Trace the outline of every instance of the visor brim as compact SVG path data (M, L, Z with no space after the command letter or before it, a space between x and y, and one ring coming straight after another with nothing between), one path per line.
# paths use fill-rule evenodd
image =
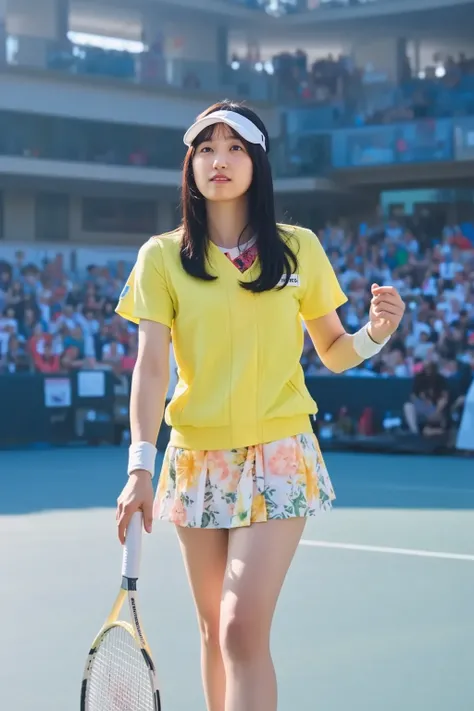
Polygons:
M260 145L265 149L265 140L263 135L257 127L252 124L248 127L238 122L227 116L211 116L200 118L186 132L183 139L186 146L191 146L200 133L206 128L221 123L227 125L246 141L253 144Z

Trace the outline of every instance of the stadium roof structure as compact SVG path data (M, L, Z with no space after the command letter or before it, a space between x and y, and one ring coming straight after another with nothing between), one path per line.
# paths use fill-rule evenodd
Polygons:
M250 21L257 24L270 25L283 18L275 18L265 13L253 10L231 0L91 0L69 0L72 11L78 13L95 12L99 13L107 8L113 7L118 9L131 10L138 12L151 11L156 7L165 18L179 16L185 20L197 15L208 15L216 19L228 20L246 24ZM183 15L184 10L187 14Z
M314 10L287 14L277 17L258 10L248 8L231 0L99 0L70 0L72 15L83 20L80 25L87 24L86 18L114 8L118 12L152 12L156 8L163 19L191 21L207 15L211 19L236 30L248 28L250 24L255 32L267 32L275 37L281 34L303 37L306 33L313 38L317 36L368 35L375 31L383 31L385 35L404 35L430 38L445 37L471 37L474 24L474 0L374 0L358 6L336 7L320 7Z
M307 32L313 35L326 36L357 35L361 37L372 37L374 32L382 32L387 36L433 39L451 37L464 37L472 39L472 28L474 24L474 0L376 0L360 6L324 8L277 18L276 22L287 32Z
M452 11L456 8L466 11L466 6L474 6L473 0L371 0L357 5L351 4L336 6L332 6L332 3L322 3L318 9L284 15L280 19L287 25L306 25L309 21L318 23L367 20L369 18L383 18L423 13L425 22L429 24L429 19L426 15L429 10L430 15L438 10L448 10Z

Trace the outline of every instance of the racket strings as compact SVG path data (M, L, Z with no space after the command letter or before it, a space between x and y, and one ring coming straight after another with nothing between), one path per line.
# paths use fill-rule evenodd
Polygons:
M89 681L88 706L89 711L154 711L153 689L150 680L148 668L142 654L133 637L122 627L118 626L112 628L104 637L95 656Z

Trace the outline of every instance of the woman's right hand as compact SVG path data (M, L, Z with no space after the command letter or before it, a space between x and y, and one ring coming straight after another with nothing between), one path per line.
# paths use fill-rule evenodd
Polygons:
M128 480L117 501L116 519L118 527L118 536L122 546L125 542L126 531L131 518L134 513L140 510L143 512L143 521L145 530L150 534L152 530L153 518L153 500L154 494L153 489L152 478L149 472L144 470L138 470L131 473Z

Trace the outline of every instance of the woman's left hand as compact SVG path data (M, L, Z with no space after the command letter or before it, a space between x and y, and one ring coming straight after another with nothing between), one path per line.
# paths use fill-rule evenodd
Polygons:
M374 283L371 288L372 296L370 311L369 316L370 320L369 329L369 334L374 341L381 344L385 339L393 334L397 329L405 311L405 304L394 286L380 286Z

